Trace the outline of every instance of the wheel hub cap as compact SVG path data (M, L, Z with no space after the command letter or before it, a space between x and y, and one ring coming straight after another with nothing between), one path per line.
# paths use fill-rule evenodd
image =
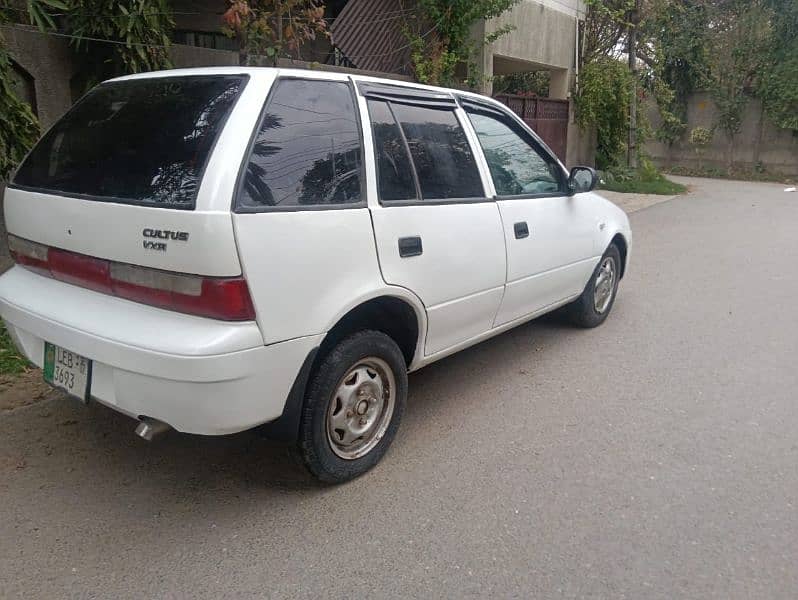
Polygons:
M594 285L594 308L600 314L605 312L611 303L615 288L616 276L616 267L614 257L608 256L603 259L599 268Z
M327 415L327 437L331 448L335 454L344 459L351 460L362 457L377 445L384 435L390 423L395 403L395 380L392 370L386 362L376 357L370 357L360 361L350 368L340 381L331 399Z

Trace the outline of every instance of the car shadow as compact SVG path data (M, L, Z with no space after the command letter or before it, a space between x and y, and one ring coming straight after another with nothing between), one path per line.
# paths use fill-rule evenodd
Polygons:
M307 494L323 492L327 487L316 482L302 467L289 445L268 440L253 431L218 437L199 436L170 432L149 443L134 436L135 421L98 403L82 404L53 391L46 401L4 415L0 422L0 469L17 470L24 480L26 470L31 474L30 484L52 486L81 493L81 489L106 490L108 495L114 495L110 488L149 490L155 496L189 497L201 493L206 500L216 492L228 493L232 490ZM410 387L407 411L392 452L402 454L403 437L431 415L437 418L455 420L462 409L459 398L446 390L451 381L467 386L490 374L499 374L506 369L516 369L519 361L528 363L533 354L569 329L553 317L534 321L442 360L410 376Z

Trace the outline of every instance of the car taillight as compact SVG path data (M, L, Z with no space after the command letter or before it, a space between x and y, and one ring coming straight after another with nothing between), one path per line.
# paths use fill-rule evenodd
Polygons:
M29 241L12 235L8 235L8 244L10 253L15 262L37 272L44 274L49 276L48 255L48 247L44 245Z
M96 258L39 244L9 234L8 238L11 255L18 264L41 274L72 284L133 301L175 311L222 320L241 321L255 319L255 311L246 281L243 277L221 278L174 273Z

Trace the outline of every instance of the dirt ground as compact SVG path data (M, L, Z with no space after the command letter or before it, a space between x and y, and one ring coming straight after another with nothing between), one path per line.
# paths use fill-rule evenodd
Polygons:
M43 381L40 368L32 368L21 375L6 375L0 376L0 414L9 411L44 400L51 395L60 394Z

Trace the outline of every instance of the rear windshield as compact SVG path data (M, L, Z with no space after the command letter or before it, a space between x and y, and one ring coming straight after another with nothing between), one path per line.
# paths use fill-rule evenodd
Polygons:
M62 118L40 141L19 168L13 181L13 186L104 201L140 204L189 209L193 208L205 165L215 142L244 84L246 75L229 76L187 76L138 79L102 84L89 93Z

